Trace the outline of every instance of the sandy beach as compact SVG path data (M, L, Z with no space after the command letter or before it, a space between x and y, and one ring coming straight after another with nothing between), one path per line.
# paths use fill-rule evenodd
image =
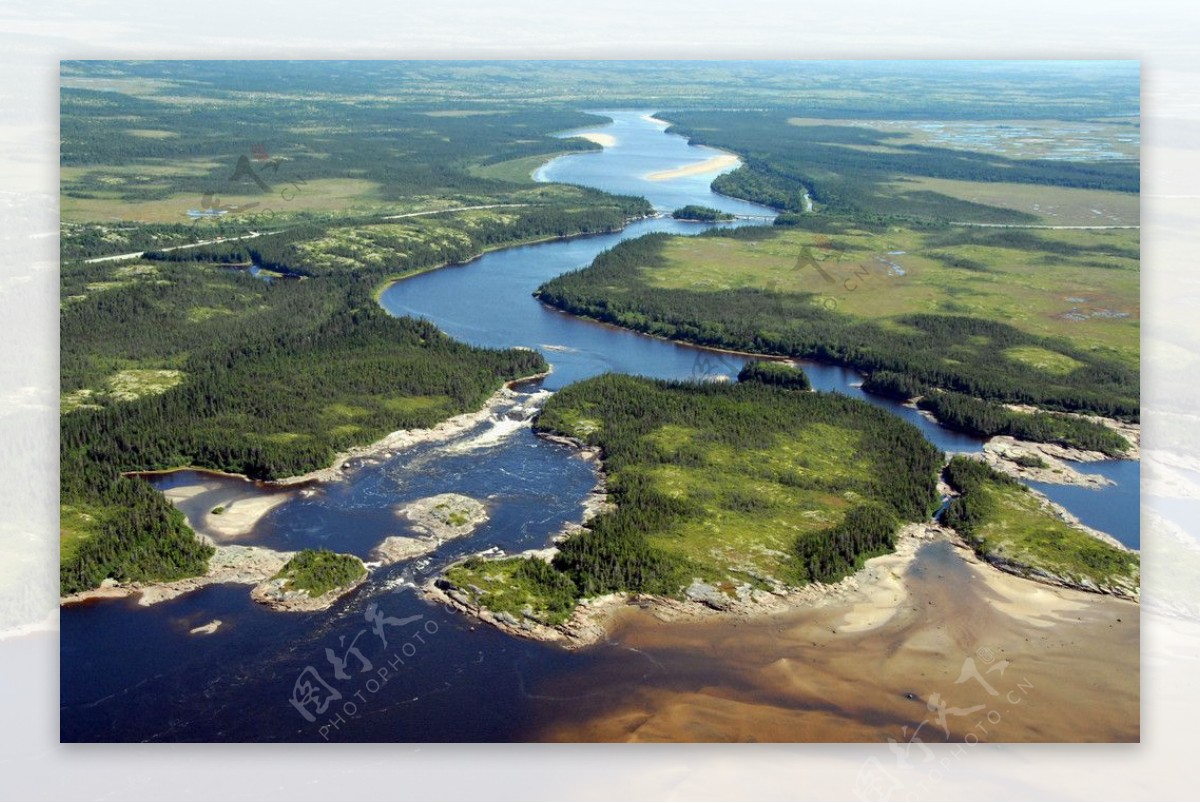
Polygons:
M662 181L714 172L729 167L740 164L740 158L733 154L719 154L701 162L682 166L676 168L648 173L645 178L651 181Z
M209 537L215 544L231 543L249 536L260 520L270 512L294 497L293 493L268 493L248 480L245 489L230 488L227 483L216 482L174 487L163 491L163 495L185 514L190 527L198 533Z

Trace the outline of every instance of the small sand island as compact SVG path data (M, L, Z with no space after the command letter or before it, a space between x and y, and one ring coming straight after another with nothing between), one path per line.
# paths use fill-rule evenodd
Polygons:
M201 626L194 627L189 630L189 634L194 635L210 635L216 632L220 628L223 623L221 619L215 619Z
M646 175L645 179L652 181L664 181L714 172L738 165L742 162L739 157L733 154L719 154L703 161L666 170L652 172Z
M227 543L248 537L260 521L276 508L291 500L294 494L286 492L265 493L253 480L245 479L244 488L234 488L215 482L204 482L167 488L162 493L175 506L183 512L193 530L211 538L216 543Z
M446 493L408 503L397 509L396 514L408 520L411 526L419 535L415 537L389 536L372 551L370 558L386 565L421 556L432 552L445 542L469 535L480 525L488 520L487 508L483 503L461 494Z

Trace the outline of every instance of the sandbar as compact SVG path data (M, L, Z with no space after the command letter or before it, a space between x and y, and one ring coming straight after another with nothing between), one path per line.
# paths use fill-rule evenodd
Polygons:
M163 495L174 505L184 512L192 529L218 543L229 543L248 536L261 519L277 507L292 499L293 493L266 493L248 482L245 489L230 488L227 484L214 483L172 487L164 490Z
M572 136L585 139L600 145L605 148L613 147L617 142L616 138L612 135L601 133L580 133Z
M653 172L646 175L645 179L652 181L663 181L713 172L740 164L740 158L733 154L720 154L703 161L666 170Z

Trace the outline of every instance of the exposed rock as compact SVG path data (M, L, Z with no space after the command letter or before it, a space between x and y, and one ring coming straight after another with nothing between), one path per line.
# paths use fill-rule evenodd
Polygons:
M370 558L384 565L388 565L421 556L436 550L442 541L432 538L419 538L399 536L389 536L371 551Z
M984 444L982 454L983 461L1001 472L1017 478L1039 482L1090 487L1102 487L1116 483L1102 475L1081 473L1063 461L1061 456L1070 453L1081 453L1081 451L1055 445L1021 441L1009 436L995 436ZM1045 464L1044 466L1023 466L1019 460L1035 458ZM1077 460L1077 456L1068 459Z
M516 385L545 377L544 372L508 382L490 398L481 409L452 417L429 429L398 430L371 444L352 448L337 455L330 466L300 475L272 481L272 485L286 486L313 482L335 482L345 479L344 471L352 461L389 456L395 451L418 444L443 442L459 435L494 416L499 410L520 398L520 394L511 389Z
M408 503L397 510L397 514L407 518L415 530L427 537L440 542L468 535L488 519L487 508L482 502L460 494L445 493Z
M1122 456L1127 459L1140 459L1140 448L1141 432L1140 425L1124 422L1109 418L1073 413L1054 413L1058 415L1082 419L1103 425L1120 435L1129 443L1129 447ZM1062 459L1080 462L1092 462L1113 459L1113 457L1102 452L1079 449L1051 444L1036 444L1044 453ZM1016 412L1029 413L1047 412L1031 405L1005 405L1006 408Z

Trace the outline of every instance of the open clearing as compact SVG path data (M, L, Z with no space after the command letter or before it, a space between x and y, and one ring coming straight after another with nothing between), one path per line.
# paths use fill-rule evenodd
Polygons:
M1107 352L1135 367L1139 362L1139 266L1136 257L1140 234L1135 230L1093 231L1043 231L951 229L931 232L894 228L882 234L857 230L832 237L795 230L758 240L712 237L671 239L665 249L666 265L643 271L650 286L701 291L758 288L790 293L813 293L824 307L856 317L875 320L916 312L963 314L1004 322L1035 335L1063 337L1080 347Z
M895 145L918 145L993 153L1011 158L1081 160L1140 159L1140 126L1136 119L1121 119L1065 121L1057 120L859 120L800 118L789 118L789 123L800 126L839 125L863 127L903 135L894 140Z
M381 203L377 193L377 183L365 179L343 178L339 179L316 179L296 186L281 182L273 192L241 195L222 195L217 200L221 207L236 207L252 214L339 211L357 208L365 210L378 208ZM76 198L64 195L61 200L61 220L66 223L97 221L121 221L155 223L188 223L187 210L204 207L204 198L194 193L179 193L163 199L144 201L127 201L120 197L119 191L114 190L112 198ZM226 217L232 218L236 213L231 212Z
M926 191L939 193L961 200L1009 209L1034 215L1049 225L1138 225L1140 220L1140 198L1136 194L1111 191L1013 183L960 181L922 177L907 177L889 185L899 192Z

